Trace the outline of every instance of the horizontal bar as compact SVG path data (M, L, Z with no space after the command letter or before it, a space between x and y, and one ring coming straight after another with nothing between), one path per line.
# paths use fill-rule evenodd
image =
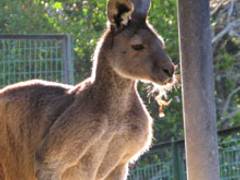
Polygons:
M20 40L24 40L27 39L25 40L33 39L40 40L44 39L51 40L55 39L57 40L61 40L65 38L66 38L67 35L65 34L56 34L58 35L54 34L38 35L29 35L13 34L0 34L0 40L3 39L11 39L16 40L16 39Z
M168 141L151 146L153 147L149 150L151 151L152 149L153 151L161 148L168 147L174 143L177 144L182 144L184 143L184 139L179 139L181 140L172 141ZM233 133L237 133L240 132L240 126L235 127L226 129L225 129L218 131L218 135L223 136L229 135Z

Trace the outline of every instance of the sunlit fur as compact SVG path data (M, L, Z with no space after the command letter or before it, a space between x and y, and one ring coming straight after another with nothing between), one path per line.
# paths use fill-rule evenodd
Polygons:
M146 22L146 17L136 16L126 26L119 13L117 18L110 18L118 21L115 26L109 26L99 42L94 57L94 63L91 77L74 86L38 80L27 81L8 86L0 91L0 180L126 180L127 176L129 163L138 159L140 155L150 148L152 137L152 120L141 99L136 89L136 80L144 80L165 85L171 80L174 68L172 62L163 49L163 44L161 39ZM118 8L113 11L126 14L126 8L121 4L122 12ZM134 49L135 37L137 37L137 43L141 42L140 49ZM138 10L136 0L134 9ZM114 14L109 11L109 18Z

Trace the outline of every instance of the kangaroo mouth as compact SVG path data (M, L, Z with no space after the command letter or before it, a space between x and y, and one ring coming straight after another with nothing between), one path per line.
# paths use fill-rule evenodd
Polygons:
M173 76L169 78L164 81L165 86L166 84L170 84L174 83L174 76Z
M152 81L157 84L161 85L174 84L175 80L175 75L174 75L171 77L161 74L160 75L154 76L152 76Z

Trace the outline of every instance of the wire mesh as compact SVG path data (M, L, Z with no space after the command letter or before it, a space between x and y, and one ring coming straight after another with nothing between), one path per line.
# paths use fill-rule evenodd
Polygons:
M224 138L221 143L219 148L220 154L220 174L222 178L220 179L225 180L239 180L240 178L240 134L238 133L233 136L232 135Z
M163 148L161 148L161 151L157 150L154 150L141 157L140 161L138 161L136 167L131 170L129 175L128 180L173 180L173 167L172 148L171 146L167 146Z
M185 155L183 143L179 144L175 144L177 148L177 151L170 147L175 147L171 145L177 142L173 142L169 143L162 148L158 148L158 149L148 153L141 158L137 163L139 163L130 171L129 175L128 180L171 180L175 179L180 180L186 180L186 168ZM221 180L240 180L240 133L234 133L227 136L219 136L219 154L220 176ZM146 161L146 159L152 159L152 157L158 157L158 161ZM179 156L176 161L175 155Z
M148 165L142 168L138 168L132 171L129 177L128 176L128 180L173 180L173 176L171 163L169 162L165 163L157 163L152 165Z
M72 61L72 58L66 59L66 57L72 57L64 55L70 52L66 52L65 47L69 45L65 41L66 36L23 36L19 35L9 36L5 36L1 35L0 40L0 87L17 82L32 79L42 79L59 82L71 83L73 82L66 82L66 76L70 76L65 72L72 73L73 69L66 71L66 68L69 68L71 66L66 66L66 61Z

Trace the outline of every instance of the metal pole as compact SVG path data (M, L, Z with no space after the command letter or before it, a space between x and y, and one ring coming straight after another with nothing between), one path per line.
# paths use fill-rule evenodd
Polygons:
M219 168L217 138L216 121L214 97L212 49L211 46L211 34L209 16L209 0L178 0L179 28L181 55L182 88L183 97L184 117L185 139L185 144L187 164L187 180L219 180Z
M70 35L69 34L65 34L67 35L64 35L63 42L63 46L64 60L63 58L64 62L64 83L69 84L74 84L74 72L73 63L73 59L72 54L73 56L72 45L72 40Z

